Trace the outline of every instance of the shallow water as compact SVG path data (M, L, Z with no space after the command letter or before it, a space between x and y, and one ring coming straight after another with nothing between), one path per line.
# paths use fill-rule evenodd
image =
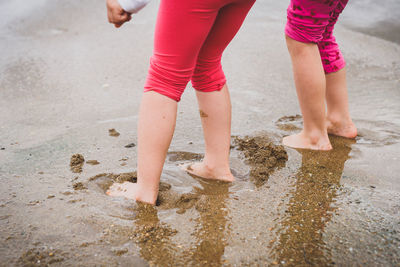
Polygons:
M184 265L203 266L275 265L326 266L332 265L395 266L400 265L400 186L398 182L400 150L400 48L397 44L364 34L357 24L364 11L360 8L354 11L361 1L351 1L335 32L347 61L350 109L360 134L355 141L332 138L334 149L328 152L301 151L286 149L288 159L281 165L271 165L269 172L253 162L266 166L272 161L264 154L265 161L245 157L246 153L234 147L231 152L231 165L237 179L231 185L200 180L189 175L180 168L180 164L201 158L204 146L200 121L192 88L188 87L179 106L177 126L162 176L162 189L157 207L138 206L131 201L109 197L103 193L114 180L134 179L136 156L136 143L136 129L138 105L152 45L151 38L158 1L154 2L134 18L134 22L117 31L105 23L104 6L94 1L75 3L60 1L38 1L16 12L10 12L22 2L0 2L4 19L0 26L2 59L0 63L0 208L1 265L108 266ZM223 65L228 78L233 107L233 135L243 138L248 135L262 139L267 137L278 145L283 136L299 130L302 126L290 68L290 62L282 35L286 2L258 1L242 29L225 53ZM70 172L70 157L77 152L87 160L98 160L98 165L83 164L81 173ZM397 9L380 4L380 8L374 15L379 16L381 8L388 19L395 22ZM108 131L114 127L120 136L110 136ZM373 22L360 25L367 29Z
M241 200L241 191L258 189L268 183L269 173L264 177L258 173L247 172L238 176L242 178L233 184L195 179L176 168L170 167L174 177L179 177L178 183L172 183L172 187L161 186L161 191L157 207L141 204L135 208L136 215L134 221L137 227L121 230L114 234L114 238L128 236L137 242L140 249L140 255L151 264L172 266L179 265L206 265L217 266L230 263L224 256L225 247L229 245L228 240L234 241L237 234L231 228L231 214L232 205ZM337 208L336 201L341 189L340 180L343 172L344 164L349 157L351 146L356 141L332 137L334 149L328 152L304 151L299 151L302 157L301 167L294 174L295 184L291 185L288 192L283 199L288 202L284 213L279 216L275 216L275 220L264 229L272 238L264 249L266 254L279 263L329 265L334 263L322 237L326 225ZM173 162L181 163L200 158L196 154L180 152L180 157L176 160L176 153L172 153ZM193 231L183 232L179 228L173 229L167 224L169 220L182 222ZM232 152L234 161L243 162L244 154ZM246 161L252 170L260 157L255 157ZM181 217L186 212L191 213L188 221ZM182 186L182 182L189 178L190 182ZM242 168L233 163L233 170ZM266 186L263 191L268 193L270 186ZM101 177L92 180L96 184ZM250 242L258 237L244 241ZM259 183L262 176L263 185ZM257 208L252 211L258 213ZM167 182L171 180L166 177Z

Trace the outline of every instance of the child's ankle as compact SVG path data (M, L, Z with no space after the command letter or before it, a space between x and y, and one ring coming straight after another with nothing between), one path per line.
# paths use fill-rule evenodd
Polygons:
M327 131L331 134L344 137L347 138L355 138L357 135L357 129L353 122L349 116L341 116L343 117L329 115L327 118Z
M136 193L136 201L145 203L153 205L155 205L158 195L158 189L153 190L143 189L139 187Z
M225 174L230 173L230 168L229 163L227 164L215 164L215 162L204 160L203 163L203 165L206 171L215 174Z
M230 170L229 163L219 163L215 160L209 160L206 158L204 158L203 163L204 166L208 171L212 172L216 172L217 171L219 172L225 170Z
M329 124L337 126L345 126L353 123L352 122L351 118L348 115L344 114L330 114L327 116L327 120L328 124Z

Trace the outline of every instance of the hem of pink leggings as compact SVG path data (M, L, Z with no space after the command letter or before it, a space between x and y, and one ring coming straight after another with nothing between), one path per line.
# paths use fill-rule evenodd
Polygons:
M324 70L326 74L333 73L338 71L344 68L346 65L345 61L342 62L338 64L333 64L326 66L324 66ZM336 68L334 67L332 66L336 66Z
M204 87L200 89L201 88L196 88L193 84L193 88L197 91L202 92L208 92L219 91L225 86L226 82L226 80L225 79L218 82L208 86L204 88Z
M288 29L288 26L286 26L285 29L285 35L290 38L296 41L304 43L318 43L314 41L311 41L305 38L300 35L296 34L295 31Z
M160 94L165 96L177 102L179 102L181 99L181 97L178 97L173 94L169 93L169 92L162 89L154 88L146 88L144 89L144 93L146 92L153 91Z

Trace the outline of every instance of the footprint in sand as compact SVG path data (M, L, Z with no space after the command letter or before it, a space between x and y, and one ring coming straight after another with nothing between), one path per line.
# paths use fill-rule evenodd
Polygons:
M295 115L293 116L284 116L280 118L276 121L276 125L280 130L288 132L295 132L300 131L303 127L302 120L302 116L300 115Z
M202 154L195 153L182 151L172 151L167 153L167 160L171 162L190 161L199 161L203 159L204 155Z
M380 121L359 120L355 120L355 123L358 129L358 135L356 138L357 144L367 145L369 146L378 147L396 144L400 141L400 126L396 124L388 122Z

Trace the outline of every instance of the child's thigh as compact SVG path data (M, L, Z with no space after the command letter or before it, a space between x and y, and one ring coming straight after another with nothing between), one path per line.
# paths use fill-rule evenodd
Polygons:
M213 25L201 49L197 59L196 66L192 79L192 85L197 90L205 92L209 92L222 89L221 88L225 85L226 81L221 64L221 60L223 52L239 30L245 18L255 1L256 0L233 0L220 9Z
M218 6L211 0L198 1L188 0L162 0L160 4L155 31L154 44L154 57L166 64L171 65L175 65L184 68L189 68L194 66L198 54L213 24L218 13Z
M179 101L184 90L193 73L195 66L198 54L211 28L218 13L218 7L213 0L193 1L195 0L162 0L160 4L155 31L154 44L154 49L145 86L145 91L156 91L177 101Z
M210 58L221 57L223 52L228 45L236 35L243 23L248 13L256 0L233 0L232 3L226 5L220 9L218 14L212 27L205 41L202 46L200 51L199 58Z

